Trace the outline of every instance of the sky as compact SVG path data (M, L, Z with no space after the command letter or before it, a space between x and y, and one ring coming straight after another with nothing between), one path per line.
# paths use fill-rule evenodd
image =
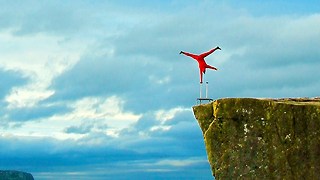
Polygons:
M255 0L236 1L194 0L129 1L121 0L98 1L82 0L10 1L0 0L0 165L0 169L12 169L30 172L37 179L212 179L210 167L208 163L202 134L191 110L199 96L199 72L197 62L185 56L179 54L180 50L198 54L218 46L223 50L215 52L206 58L207 63L218 68L218 71L207 70L204 80L209 82L209 97L215 99L230 97L280 98L285 97L319 97L320 81L320 1L274 0L267 1Z

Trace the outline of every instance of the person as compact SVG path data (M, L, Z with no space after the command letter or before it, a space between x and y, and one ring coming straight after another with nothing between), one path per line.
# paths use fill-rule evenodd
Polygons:
M200 74L200 82L202 85L203 73L204 75L206 71L206 67L207 68L215 70L219 70L215 67L211 66L206 63L204 58L211 54L212 53L217 50L221 50L221 48L219 47L215 47L217 48L214 48L209 51L198 55L182 51L178 54L183 54L190 57L194 59L198 62L199 66Z

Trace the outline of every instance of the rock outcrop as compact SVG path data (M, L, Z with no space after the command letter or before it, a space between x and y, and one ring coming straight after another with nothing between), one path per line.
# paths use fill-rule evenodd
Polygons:
M209 104L201 105L193 107L194 114L203 133L208 159L212 169L213 176L217 179L319 179L320 175L320 98L306 99L263 99L241 98L228 98L217 100Z
M0 170L0 180L34 180L33 176L29 173L19 171L9 170Z

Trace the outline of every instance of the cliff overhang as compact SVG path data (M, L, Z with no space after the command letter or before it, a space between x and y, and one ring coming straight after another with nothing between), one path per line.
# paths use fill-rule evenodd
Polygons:
M320 98L295 98L273 99L239 98L226 98L217 100L208 104L193 107L194 114L202 131L206 147L209 162L212 168L212 172L216 179L252 178L275 179L295 179L299 178L312 179L320 177Z

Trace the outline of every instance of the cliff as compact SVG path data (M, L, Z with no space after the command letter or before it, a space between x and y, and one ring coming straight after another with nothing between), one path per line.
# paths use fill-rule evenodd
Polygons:
M308 99L263 99L241 98L216 99L213 103L193 107L194 114L203 133L208 159L212 169L213 176L217 179L318 179L320 176L320 98Z
M34 180L33 176L29 173L19 171L9 170L0 170L0 180Z

